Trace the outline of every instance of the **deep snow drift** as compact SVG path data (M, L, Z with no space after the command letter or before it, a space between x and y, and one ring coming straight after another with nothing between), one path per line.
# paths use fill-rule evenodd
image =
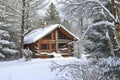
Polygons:
M47 59L43 59L37 58L39 59L33 59L29 61L22 60L24 59L19 60L4 62L0 62L0 80L56 80L57 78L56 73L58 72L51 72L50 67L51 63L54 61L61 64L64 64L75 61L78 61L78 59L76 58L71 57L67 58L62 58L63 57L59 58L55 58ZM86 62L85 58L83 56L83 58L79 60L80 61Z

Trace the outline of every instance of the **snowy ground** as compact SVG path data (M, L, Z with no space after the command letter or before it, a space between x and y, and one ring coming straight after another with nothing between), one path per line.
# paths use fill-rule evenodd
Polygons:
M4 62L0 62L0 80L55 80L57 79L56 74L56 72L51 72L50 67L50 66L52 62L53 61L54 61L60 64L65 64L72 61L78 61L78 59L69 57L70 58L55 58L47 59L43 59L37 58L39 59L33 59L29 61L19 60ZM83 57L81 60L80 58L80 61L85 60Z

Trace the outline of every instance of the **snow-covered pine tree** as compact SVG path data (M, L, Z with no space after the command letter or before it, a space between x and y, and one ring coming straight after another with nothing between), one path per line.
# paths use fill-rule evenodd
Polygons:
M9 28L12 27L12 24L7 24L3 22L0 22L0 60L9 60L13 59L18 58L19 53L18 55L19 52L17 47L15 43L16 42L12 42L14 41L10 39L12 39L11 35L15 36L13 35L15 34L10 34L10 32Z
M61 19L59 15L59 12L57 10L55 5L53 4L55 3L51 3L48 9L47 8L46 18L45 16L45 21L49 24L61 23Z

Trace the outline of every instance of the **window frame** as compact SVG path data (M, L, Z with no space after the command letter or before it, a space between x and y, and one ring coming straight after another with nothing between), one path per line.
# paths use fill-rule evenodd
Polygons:
M46 50L50 49L49 48L49 44L41 44L41 49Z

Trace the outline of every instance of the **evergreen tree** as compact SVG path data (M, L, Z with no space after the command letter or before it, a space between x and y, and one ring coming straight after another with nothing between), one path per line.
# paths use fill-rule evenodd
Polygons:
M10 31L10 27L13 26L11 24L7 24L3 22L0 22L0 60L7 60L14 59L18 57L18 52L19 54L18 48L15 43L14 41L13 43L14 39L13 41L15 34L10 34L15 32L11 30Z
M66 28L70 30L71 26L68 20L64 19L62 23L62 25L66 27Z
M45 16L45 21L49 22L47 23L50 24L61 23L61 19L60 18L59 13L56 9L56 7L52 2L47 10L46 17Z

